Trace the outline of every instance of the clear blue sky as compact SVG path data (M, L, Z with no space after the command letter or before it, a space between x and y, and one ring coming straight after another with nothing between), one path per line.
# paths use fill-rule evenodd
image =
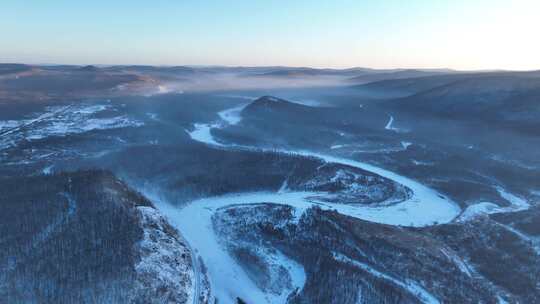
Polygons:
M540 69L540 17L540 0L391 0L383 1L341 0L282 1L232 0L197 1L185 0L154 1L102 0L85 1L67 0L1 0L0 5L0 62L95 64L215 65L280 65L326 67L346 67L359 66L384 68L395 67L447 67L459 69Z

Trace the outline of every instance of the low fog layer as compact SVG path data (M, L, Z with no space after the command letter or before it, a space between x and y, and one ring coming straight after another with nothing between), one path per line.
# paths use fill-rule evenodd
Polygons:
M15 302L202 303L430 303L535 303L540 297L536 287L540 262L540 204L539 120L540 72L497 72L467 73L444 70L311 69L278 67L256 68L116 66L106 67L0 65L0 204L3 209L0 233L17 237L4 239L5 249L0 253L0 297Z

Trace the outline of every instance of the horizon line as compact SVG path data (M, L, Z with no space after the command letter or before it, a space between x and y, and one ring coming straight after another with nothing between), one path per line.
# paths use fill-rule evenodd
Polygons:
M524 70L516 69L487 68L481 69L457 69L446 67L397 67L385 68L361 66L339 67L304 66L284 65L221 65L189 64L105 64L93 63L89 64L79 63L46 63L48 62L37 63L17 62L0 62L0 65L13 64L32 66L85 66L108 67L131 66L168 67L208 68L291 68L302 69L325 70L335 70L342 71L358 69L383 71L416 70L438 70L452 72L529 72L540 71L540 68L534 69L528 69Z

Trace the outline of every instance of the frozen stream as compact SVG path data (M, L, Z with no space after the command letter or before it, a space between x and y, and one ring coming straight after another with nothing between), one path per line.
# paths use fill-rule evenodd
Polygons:
M219 243L212 227L212 216L216 209L235 204L249 204L267 202L291 205L296 208L296 215L300 216L304 210L316 204L324 209L334 209L343 214L370 221L387 224L409 226L423 226L452 221L462 211L455 203L437 192L413 180L395 173L366 163L305 151L291 151L283 150L284 153L291 153L320 158L327 162L337 163L355 167L375 173L404 185L414 192L409 199L391 206L381 207L355 206L318 202L310 199L315 193L303 192L290 192L285 188L278 192L250 193L239 193L217 197L210 197L194 201L185 207L178 208L163 202L158 199L153 199L157 206L181 232L194 250L196 255L200 256L208 270L213 295L218 298L220 303L236 303L236 297L240 297L248 303L284 303L290 290L283 291L278 295L264 292L253 283L242 269ZM264 151L258 148L222 144L211 135L211 128L221 128L239 123L241 119L241 112L245 105L219 112L220 121L212 123L197 123L189 134L194 140L224 149L231 148ZM280 254L273 259L278 259L287 267L294 286L302 288L305 281L305 274L303 268Z
M401 184L411 189L414 193L409 199L394 205L383 207L355 206L338 204L324 203L327 207L348 215L370 221L392 225L413 226L425 226L437 223L448 223L458 216L461 210L458 205L446 197L416 181L390 171L363 162L302 150L296 151L272 149L273 152L293 153L306 156L319 158L329 163L336 163L351 166L372 172ZM206 144L223 148L242 148L257 151L265 151L264 149L234 145L228 145L221 143L212 136L211 129L216 128L221 128L231 125L238 124L241 120L241 112L245 105L243 105L217 113L222 118L220 122L207 124L199 123L195 124L194 130L189 132L192 139ZM286 200L280 202L286 204Z

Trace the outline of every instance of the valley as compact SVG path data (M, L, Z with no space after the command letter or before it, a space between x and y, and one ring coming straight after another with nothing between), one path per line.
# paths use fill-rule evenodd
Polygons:
M130 66L96 67L37 67L9 70L0 80L2 96L0 122L0 202L7 213L0 228L2 246L14 248L1 256L1 293L14 301L91 301L169 303L531 303L540 300L538 240L540 236L538 139L532 118L540 117L534 104L514 100L534 100L539 74L515 72L460 73L449 71L417 71L335 70L265 68L187 67L170 68ZM47 75L72 86L32 85ZM49 293L49 286L73 289L70 294ZM96 263L116 270L88 270ZM86 260L89 264L60 263L66 260ZM14 231L22 220L30 230ZM41 279L30 284L29 273L37 274ZM87 241L85 251L77 251L81 240ZM16 93L29 87L33 95ZM91 286L86 294L78 282Z

